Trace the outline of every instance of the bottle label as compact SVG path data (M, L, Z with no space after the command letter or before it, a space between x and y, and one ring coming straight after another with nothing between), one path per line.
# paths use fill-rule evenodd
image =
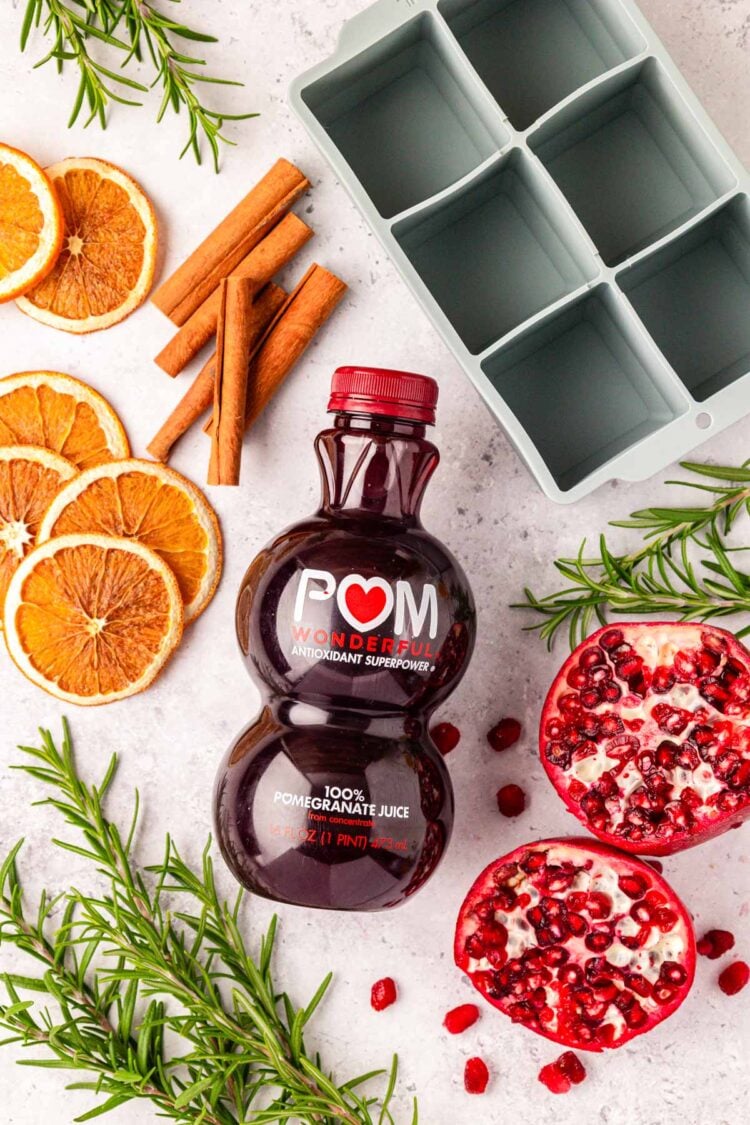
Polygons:
M407 581L399 580L393 584L378 576L368 578L352 572L338 581L331 571L307 568L300 573L295 599L292 630L292 655L377 668L402 668L422 672L433 671L437 653L433 644L438 632L439 618L437 588L426 582L416 589ZM333 605L348 628L320 628L308 623L319 604L327 602ZM387 629L378 636L373 632L385 624Z
M373 802L363 789L333 785L323 785L305 793L291 789L274 789L272 799L272 812L268 831L271 840L283 840L297 847L304 845L313 852L319 847L343 859L353 852L383 851L393 853L409 853L415 846L414 828L412 824L412 810L409 804Z

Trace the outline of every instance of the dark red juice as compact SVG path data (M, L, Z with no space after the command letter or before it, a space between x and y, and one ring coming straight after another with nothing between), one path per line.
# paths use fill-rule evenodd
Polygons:
M216 828L224 857L238 880L255 893L280 901L342 910L375 910L397 905L416 891L433 872L449 840L453 817L453 793L446 767L428 734L429 715L457 685L467 666L475 640L475 609L468 583L457 561L419 522L422 495L440 457L424 433L433 420L438 386L426 377L377 369L341 368L334 375L330 407L335 423L315 440L323 480L320 510L280 534L254 559L240 587L236 620L240 646L251 675L265 694L261 713L237 738L220 766L215 795Z

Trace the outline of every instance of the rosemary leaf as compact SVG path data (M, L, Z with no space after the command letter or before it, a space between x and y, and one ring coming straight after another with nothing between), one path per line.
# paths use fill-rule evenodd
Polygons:
M143 104L123 95L122 88L146 93L150 86L161 86L163 95L155 119L160 123L169 107L177 114L184 110L187 116L187 142L181 154L191 150L200 165L204 143L211 152L215 170L219 171L219 148L221 143L232 144L222 133L224 122L245 120L258 115L253 113L223 113L206 105L194 88L199 84L241 86L242 82L196 71L192 68L206 66L206 60L186 54L176 45L181 41L208 44L217 42L216 38L162 14L154 3L143 0L28 0L22 19L20 37L21 51L26 50L36 29L51 43L50 49L36 65L40 67L53 59L59 72L66 63L74 64L79 71L79 82L68 124L72 126L78 119L85 103L89 111L85 126L96 120L105 128L110 102L132 107ZM148 86L122 73L132 61L141 62L148 59L154 72ZM111 52L120 69L107 65L91 52L94 43Z

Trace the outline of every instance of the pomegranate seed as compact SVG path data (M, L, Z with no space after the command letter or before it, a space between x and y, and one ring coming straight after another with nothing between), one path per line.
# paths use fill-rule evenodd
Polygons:
M586 672L580 668L574 668L568 673L567 680L568 685L573 688L579 690L584 687L585 687L588 679Z
M524 791L517 785L513 784L509 784L502 787L498 790L496 795L498 808L501 814L507 817L515 817L519 815L524 811L526 804L526 799Z
M545 1085L550 1092L554 1094L560 1094L567 1093L571 1087L571 1082L569 1078L559 1070L557 1063L549 1063L542 1068L538 1075L538 1080Z
M677 962L671 961L665 961L662 965L659 976L662 981L674 987L684 984L687 979L687 973L684 967Z
M576 693L566 693L559 698L558 704L559 709L567 716L575 716L581 711L579 700Z
M438 724L430 730L430 734L440 753L444 756L453 750L458 745L461 736L458 728L454 725L448 722L444 722Z
M633 904L630 910L630 916L636 921L642 924L652 921L653 914L651 909L644 901L640 901Z
M658 873L661 874L663 871L663 864L661 861L654 859L649 859L645 861Z
M612 907L612 902L610 897L602 892L593 891L586 896L586 908L591 918L595 920L604 920L610 916Z
M498 910L508 911L512 909L516 903L518 897L515 891L509 887L504 887L500 889L495 897L494 902Z
M643 1007L636 1002L623 1013L623 1019L629 1028L635 1029L644 1025L648 1019L647 1013Z
M444 1018L443 1025L450 1034L454 1035L462 1033L474 1024L479 1019L479 1010L477 1006L471 1003L467 1003L459 1006L448 1012Z
M670 931L678 921L677 915L673 911L668 908L659 908L654 913L652 919L654 923L662 932L666 933Z
M466 1091L470 1094L483 1094L485 1091L489 1082L489 1071L484 1061L478 1057L473 1057L468 1059L465 1065L464 1076L464 1084Z
M652 995L658 1004L667 1004L675 997L675 989L668 985L657 982L652 991Z
M494 922L490 924L481 926L478 932L479 938L483 946L494 948L503 948L507 945L508 937L508 933L506 928L501 922Z
M567 923L570 931L574 936L580 936L584 934L588 928L585 920L582 915L575 913L568 915Z
M392 978L387 977L379 980L372 985L371 994L371 1004L374 1010L381 1011L393 1004L397 998L397 991L395 982Z
M750 967L744 961L736 961L723 970L718 979L719 986L726 995L735 995L744 989L750 979Z
M683 651L679 651L675 654L674 661L674 668L675 672L681 679L689 682L697 678L698 668L693 654Z
M729 780L730 786L734 789L745 787L750 781L750 760L745 760L732 774Z
M621 630L612 628L606 631L599 639L599 644L606 652L610 652L623 643L624 636Z
M652 996L652 986L648 980L640 974L634 973L628 975L627 980L628 987L634 992L642 998L646 998Z
M619 877L618 882L619 888L629 897L633 899L641 899L647 890L647 884L645 879L637 875L624 875Z
M669 691L674 685L675 681L675 677L670 668L664 666L660 666L654 669L652 680L652 688L656 693L663 694Z
M519 721L513 718L503 718L487 733L487 739L492 749L498 752L506 750L517 742L521 734L521 725Z
M598 953L602 953L611 946L613 939L612 934L607 930L595 930L586 935L584 943L589 950Z
M711 929L697 943L697 950L699 954L713 960L718 958L735 946L735 936L729 931L718 929Z
M557 1063L558 1069L574 1084L579 1084L586 1078L586 1070L576 1054L571 1051L566 1051L558 1058Z
M570 1089L572 1084L578 1084L585 1080L586 1074L585 1068L575 1053L571 1051L565 1051L558 1059L542 1068L538 1076L539 1080L553 1093L558 1094L567 1093Z

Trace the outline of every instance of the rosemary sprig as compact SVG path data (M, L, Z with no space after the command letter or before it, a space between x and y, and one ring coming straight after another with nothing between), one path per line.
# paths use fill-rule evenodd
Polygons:
M527 628L537 630L550 648L559 630L566 628L572 649L586 637L595 624L606 624L609 615L639 615L666 613L682 619L703 621L750 612L750 574L736 567L734 558L748 547L730 541L739 517L750 514L750 462L734 468L683 461L682 467L702 479L666 482L710 494L712 501L700 507L655 507L637 511L627 520L612 521L610 526L641 530L645 542L633 553L616 555L609 549L605 535L599 536L599 554L587 556L585 539L576 557L555 560L556 568L569 585L541 598L525 588L526 601L513 607L534 610L541 619ZM750 624L736 631L740 638L750 632Z
M202 163L202 142L211 150L214 166L218 172L220 143L234 144L222 131L225 121L250 119L258 114L229 114L214 110L204 104L196 88L203 84L241 86L239 82L213 76L202 71L206 60L184 51L179 40L201 43L216 43L216 39L162 13L154 4L145 0L27 0L21 31L21 49L25 51L33 29L39 29L52 45L37 67L54 60L59 71L66 62L74 63L79 72L79 84L68 126L76 122L85 106L89 112L85 125L96 119L105 128L108 104L112 101L127 105L143 104L125 96L124 91L148 92L148 87L121 72L131 61L149 60L154 71L152 86L161 86L163 93L156 120L161 121L170 108L177 114L186 111L188 122L188 139L180 156L191 150L198 163ZM104 65L91 51L95 42L118 53L119 71Z
M114 755L99 786L89 786L78 777L67 724L61 750L44 730L41 747L21 747L29 760L18 767L54 792L47 800L82 835L80 842L54 840L56 846L91 861L109 889L97 896L72 888L53 899L43 892L35 911L27 913L17 867L20 841L0 869L0 946L10 943L41 966L38 976L0 973L8 999L0 1004L0 1026L8 1035L0 1042L46 1048L46 1057L23 1060L26 1064L86 1073L68 1088L90 1090L103 1100L77 1121L88 1120L135 1099L150 1099L161 1116L198 1125L263 1125L291 1120L320 1125L395 1125L390 1108L398 1073L394 1056L382 1100L365 1093L362 1088L385 1072L377 1071L337 1084L305 1046L304 1031L330 985L330 973L305 1008L296 1008L286 993L277 991L271 971L276 919L261 941L257 959L248 952L240 925L241 892L231 906L219 898L208 844L198 871L185 862L168 836L161 863L142 868L132 854L139 814L137 793L132 820L125 836L106 816L103 803L117 770ZM179 1053L170 1054L164 1044L167 1033L179 1036ZM28 994L45 997L40 1008Z

